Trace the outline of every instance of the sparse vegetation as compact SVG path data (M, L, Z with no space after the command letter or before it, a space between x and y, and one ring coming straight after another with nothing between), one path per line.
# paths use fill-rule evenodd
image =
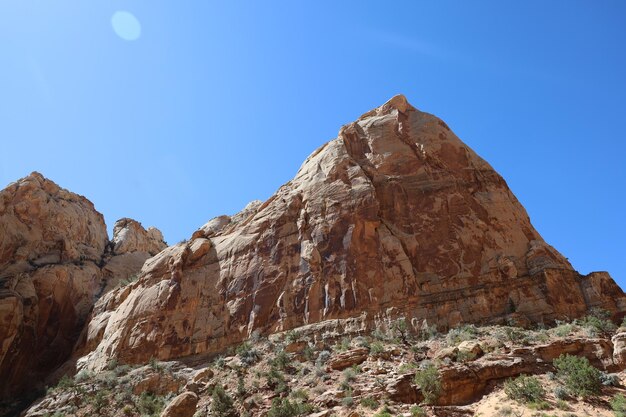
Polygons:
M611 408L613 411L616 417L626 417L626 398L625 396L621 394L617 394L610 402Z
M601 334L606 334L614 331L617 327L610 319L611 314L608 311L600 309L592 309L588 315L577 321L577 324L583 328L588 336L595 337Z
M428 362L424 364L416 373L414 381L420 388L424 397L424 401L428 404L434 404L437 400L441 392L441 381L438 369L433 363Z
M363 407L368 408L374 410L378 408L379 406L379 402L375 399L370 397L366 397L361 399L361 404Z
M411 417L425 417L427 416L426 412L422 407L418 406L414 406L410 408Z
M476 339L479 333L477 328L473 325L466 325L451 329L446 336L446 340L449 346L453 346L457 345L464 341Z
M382 343L380 341L376 341L370 344L370 353L373 354L379 354L383 352L384 351L384 347Z
M213 390L212 397L211 410L213 414L217 417L237 417L238 413L236 412L232 398L228 394L224 389L222 385L218 384Z
M272 400L272 405L267 415L269 417L289 417L300 416L309 414L313 410L312 406L300 402L294 401L293 402L286 398L284 399L276 398Z
M244 366L249 366L255 363L260 359L260 355L258 351L252 346L250 342L245 342L237 347L236 352Z
M537 402L542 401L545 397L545 391L540 381L536 377L532 376L522 375L514 379L509 379L505 382L504 389L507 396L513 400L525 403Z
M587 397L595 395L599 393L602 385L601 376L601 372L590 364L587 358L583 357L573 356L568 354L562 355L555 359L553 363L557 371L557 377L563 384L567 390L572 395L582 397Z

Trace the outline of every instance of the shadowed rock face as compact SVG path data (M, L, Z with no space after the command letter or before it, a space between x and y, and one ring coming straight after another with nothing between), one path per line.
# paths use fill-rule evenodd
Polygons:
M581 315L590 307L602 307L615 312L624 311L624 294L605 272L580 276L563 256L545 242L531 224L524 209L495 170L458 139L442 120L413 108L401 95L340 129L339 136L314 152L303 164L293 180L284 185L264 204L252 204L235 217L221 216L194 233L190 241L166 249L145 263L138 283L111 292L98 302L77 354L87 355L80 361L92 369L102 368L111 357L130 363L214 352L247 338L254 330L263 334L334 319L356 318L362 329L379 320L404 316L415 328L426 323L444 328L463 322L498 322L514 316L537 322Z
M159 252L153 247L157 244L150 240L151 245L140 245L150 233L133 220L123 219L125 223L134 225L117 243L132 242L122 254L106 253L110 246L103 217L87 199L63 189L38 173L33 173L0 191L0 382L0 399L14 399L16 395L43 385L45 377L69 357L94 303L108 281L118 282L122 273L136 274L150 254L139 250ZM160 235L160 231L152 232L156 240Z

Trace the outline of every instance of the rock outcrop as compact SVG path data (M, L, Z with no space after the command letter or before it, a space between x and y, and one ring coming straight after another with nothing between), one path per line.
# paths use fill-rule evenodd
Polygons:
M239 215L217 217L194 233L191 240L163 250L144 264L138 282L109 292L97 304L78 353L85 354L78 365L98 370L112 358L131 363L213 353L248 338L253 332L267 334L317 322L358 317L367 326L386 318L403 317L416 331L425 324L443 329L465 322L503 322L509 318L540 322L581 316L591 307L600 307L622 315L626 307L624 293L605 272L580 276L564 257L542 239L502 177L458 138L442 120L414 108L400 95L340 129L339 136L318 149L304 163L294 178L279 189L267 202L251 204Z
M0 191L0 382L0 399L11 399L23 392L42 386L47 375L68 358L94 304L107 282L114 279L119 280L120 270L134 274L138 272L146 259L163 247L162 237L158 231L146 231L135 221L123 218L123 232L116 233L113 245L119 251L107 254L108 239L104 218L87 199L63 189L38 173L33 173ZM128 254L133 255L133 262L129 261Z
M0 289L0 329L2 344L0 348L0 397L7 398L33 385L62 362L70 352L101 287L102 274L99 265L108 240L103 217L87 199L62 189L36 172L0 191Z

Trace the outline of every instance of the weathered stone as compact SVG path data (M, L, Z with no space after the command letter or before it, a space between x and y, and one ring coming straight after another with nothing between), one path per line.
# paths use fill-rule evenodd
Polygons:
M144 252L148 253L152 256L156 254L167 247L162 234L159 230L153 227L149 227L146 231L138 221L128 218L123 218L116 221L113 231L113 237L111 241L113 253L119 255L130 252Z
M612 337L613 349L613 359L614 363L622 369L626 367L626 329L619 329L618 333L617 333Z
M43 384L43 378L66 359L101 287L102 275L99 264L107 242L106 229L103 218L88 200L61 188L38 173L33 173L0 191L0 381L0 398L10 398L27 389L32 389Z
M173 399L161 413L161 417L192 417L196 411L196 406L199 399L198 395L192 392L187 391L180 394Z
M329 369L338 370L342 370L352 366L357 365L365 361L369 354L369 350L366 348L356 348L347 351L332 355L327 364Z

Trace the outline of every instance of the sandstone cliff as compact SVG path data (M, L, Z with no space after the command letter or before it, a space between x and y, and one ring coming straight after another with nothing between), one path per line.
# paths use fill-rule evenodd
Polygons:
M137 273L146 259L165 246L159 231L144 230L139 223L129 219L117 223L113 242L109 243L104 218L87 199L63 189L37 172L10 185L0 192L0 379L0 399L13 399L15 395L40 387L45 377L67 359L97 298L107 284Z
M402 316L416 330L430 325L444 330L463 322L499 323L509 320L544 322L581 316L591 307L600 307L621 314L626 308L624 293L606 273L578 274L564 257L544 241L531 224L527 214L504 181L491 166L458 139L442 120L413 108L403 96L396 96L380 107L365 114L355 122L342 127L337 138L319 148L304 162L294 179L285 184L267 202L250 204L241 214L213 219L194 234L190 241L167 248L146 262L136 283L111 291L98 301L77 350L79 366L101 371L111 359L132 363L214 353L256 334L268 334L305 325L357 332Z

